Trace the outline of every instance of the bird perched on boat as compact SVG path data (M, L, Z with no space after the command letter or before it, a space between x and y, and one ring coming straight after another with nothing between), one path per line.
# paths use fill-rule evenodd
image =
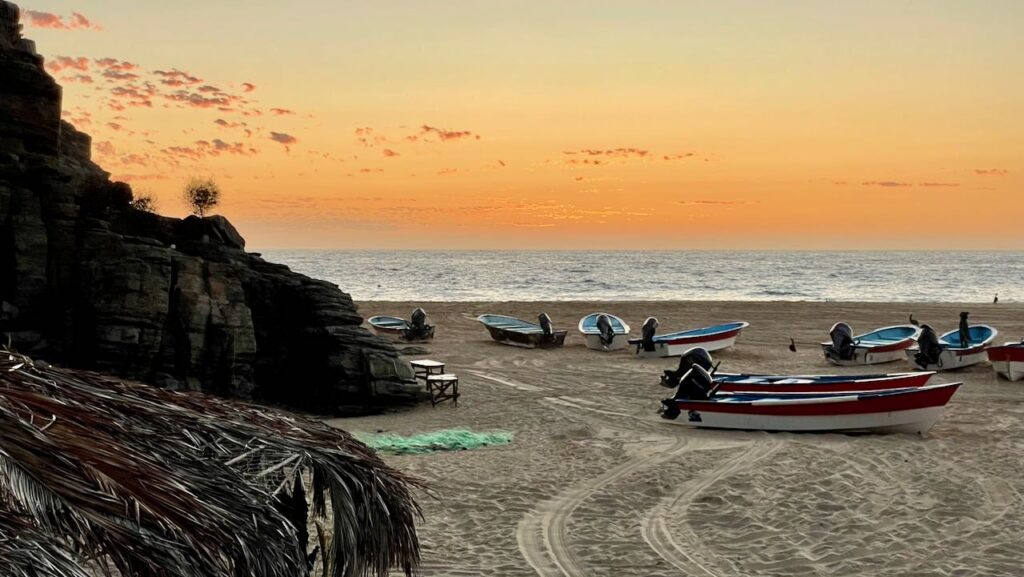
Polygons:
M960 312L959 331L959 337L962 348L967 348L969 345L971 340L968 320L969 312Z
M913 318L913 314L911 313L909 317L909 323L914 326L920 326L919 322Z
M791 352L797 352L797 349L795 341L791 336L791 341L788 347Z
M999 302L999 298L998 293L994 295L993 304L997 304Z

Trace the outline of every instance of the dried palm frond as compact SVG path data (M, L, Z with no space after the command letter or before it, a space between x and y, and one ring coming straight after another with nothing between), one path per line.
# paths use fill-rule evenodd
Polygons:
M28 517L39 531L72 544L72 553L113 565L123 575L182 577L225 575L296 576L309 574L305 494L311 495L313 520L329 526L333 536L328 547L317 548L332 577L384 575L395 565L410 573L420 559L414 523L419 511L410 490L418 484L393 470L349 434L317 422L265 408L197 394L170 392L93 373L48 367L12 353L0 353L0 498L10 510Z

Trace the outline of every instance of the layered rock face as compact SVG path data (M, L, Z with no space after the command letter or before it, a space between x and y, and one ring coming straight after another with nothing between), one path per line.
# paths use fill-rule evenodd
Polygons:
M409 366L399 358L391 344L367 332L350 297L332 284L309 278L245 252L242 236L222 217L172 219L132 209L130 187L109 180L109 175L90 160L90 138L60 120L61 89L45 71L32 43L21 38L14 5L0 0L0 329L17 349L50 360L114 373L163 385L280 402L329 413L340 405L376 404L417 394Z

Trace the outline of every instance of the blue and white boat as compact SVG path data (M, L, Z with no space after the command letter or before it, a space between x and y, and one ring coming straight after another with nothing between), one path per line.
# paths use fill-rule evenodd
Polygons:
M958 330L952 330L938 337L937 342L932 342L934 334L929 327L919 335L918 344L905 350L909 361L920 370L932 371L943 370L955 370L983 362L987 359L987 351L998 334L998 330L986 325L970 325L968 329L969 341L963 347ZM926 336L930 332L930 337Z
M629 344L636 345L637 349L637 355L643 357L664 357L679 356L696 347L701 347L710 352L732 346L743 329L750 325L745 322L731 322L702 328L654 336L649 340L641 338L629 339Z
M847 323L837 323L830 331L831 342L821 342L824 355L827 361L837 366L853 366L877 364L895 361L905 356L905 350L915 345L921 329L913 325L899 325L880 328L870 332L855 336L850 336L852 331Z
M549 325L547 329L540 324L533 323L512 317L501 315L485 314L480 316L476 319L485 326L493 339L498 342L509 345L530 348L549 348L563 346L567 330L555 331ZM539 317L542 323L547 319L547 325L551 322L543 312Z
M586 345L589 349L606 351L624 349L627 345L627 336L630 332L630 326L617 316L606 313L593 313L582 318L579 323L578 328L584 337Z

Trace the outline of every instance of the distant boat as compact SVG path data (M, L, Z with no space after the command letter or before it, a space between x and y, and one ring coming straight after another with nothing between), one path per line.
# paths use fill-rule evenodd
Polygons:
M834 365L845 366L870 365L896 361L905 356L904 351L914 345L921 331L917 325L899 325L882 328L856 336L849 336L849 326L845 323L836 323L830 332L831 342L822 342L821 344L825 358Z
M563 346L567 333L566 329L558 331L553 330L547 331L540 325L512 317L500 315L486 314L480 316L476 319L485 326L494 340L504 344L529 348L550 348Z
M918 387L856 393L845 395L813 393L775 396L765 395L715 395L706 400L670 399L663 401L664 417L683 425L710 428L775 431L834 432L848 433L861 432L889 432L926 433L941 419L944 409L961 383L952 383Z
M908 360L916 367L922 370L955 370L986 361L987 356L986 351L998 334L998 330L986 325L972 325L968 329L970 339L966 347L962 347L958 330L949 331L933 342L934 332L929 328L922 331L918 338L918 344L905 350Z
M627 345L627 336L630 332L630 326L617 316L606 313L594 313L581 318L578 327L579 331L584 335L586 346L593 350L601 350L606 351L624 349ZM604 327L604 333L599 319L603 316L609 321Z
M701 347L710 352L726 348L733 345L742 330L750 325L745 322L733 322L708 327L654 336L649 343L642 338L629 339L629 344L637 346L637 355L643 357L665 357L678 356L695 347Z
M790 393L812 393L859 392L918 387L926 385L935 372L909 372L903 373L868 375L792 375L784 376L717 373L713 375L717 393L750 394L768 395Z
M434 327L425 323L425 313L422 313L422 309L417 309L414 313L414 319L419 317L421 322L419 330L415 329L413 323L399 317L387 316L371 316L367 321L377 334L411 342L421 341L433 339L434 335Z
M987 349L987 356L996 373L1011 381L1016 381L1024 379L1024 342L1009 342L1001 346L995 346Z

